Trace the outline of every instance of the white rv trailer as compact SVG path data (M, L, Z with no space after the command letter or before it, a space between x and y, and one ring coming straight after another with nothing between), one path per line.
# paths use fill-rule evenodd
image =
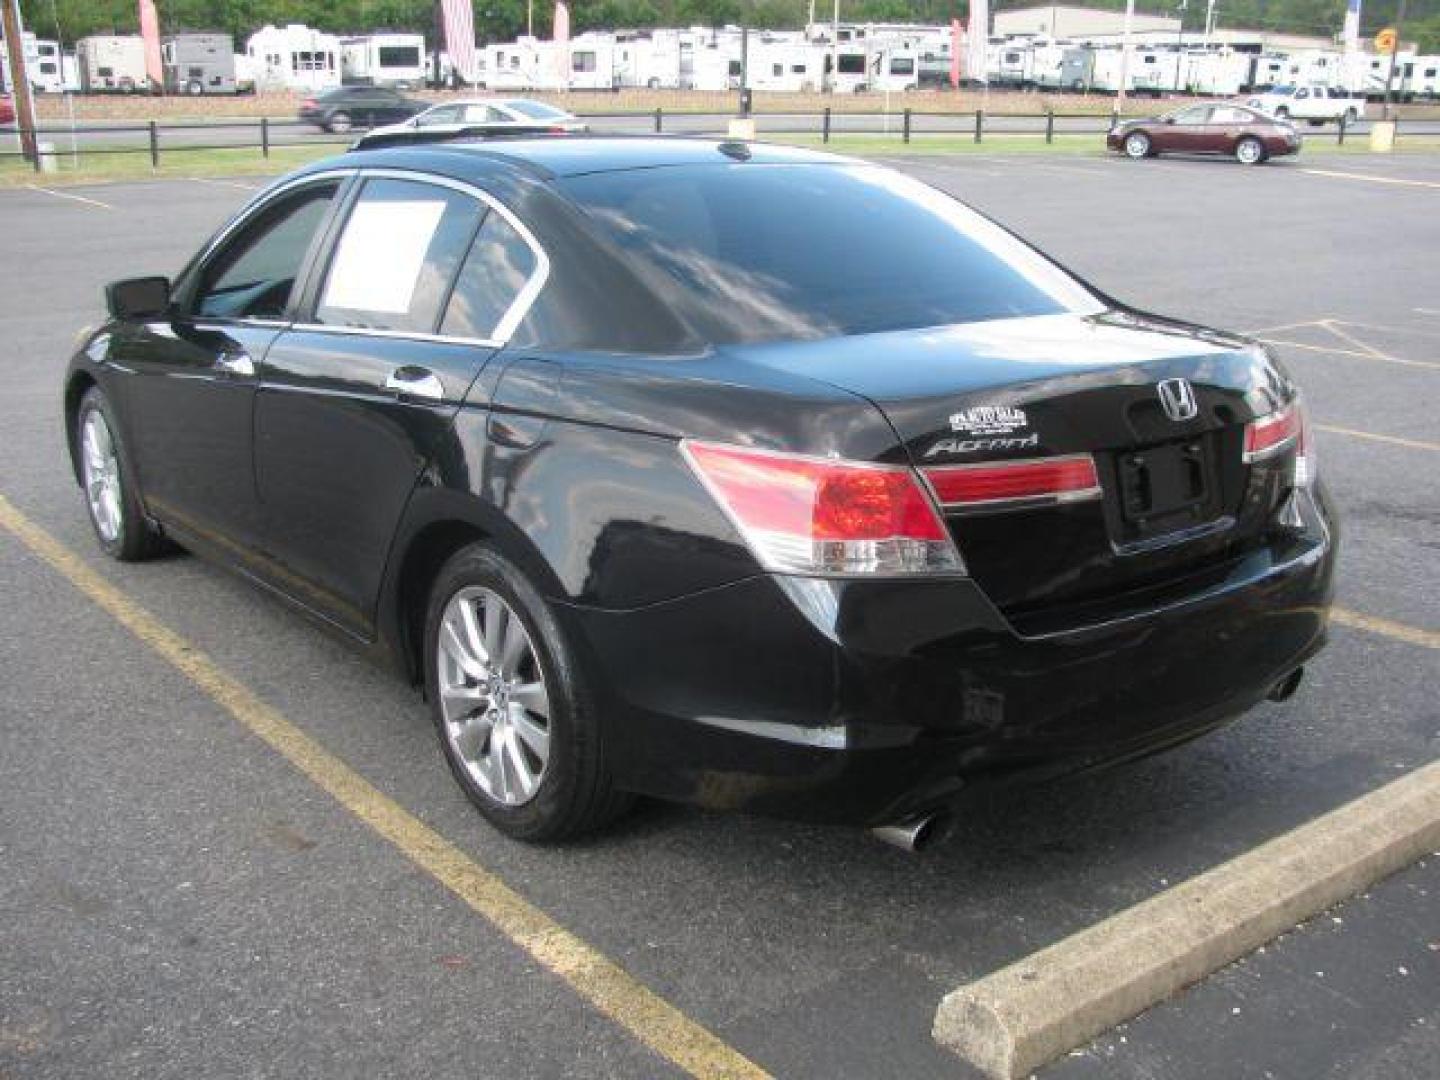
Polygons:
M1182 89L1192 94L1218 96L1236 96L1250 87L1254 60L1252 55L1225 50L1210 50L1196 49L1185 51L1182 60Z
M340 42L337 37L300 24L290 24L283 27L267 25L254 33L247 42L246 51L254 63L257 89L293 89L312 93L341 85Z
M675 29L656 29L658 30L624 32L616 36L614 62L615 76L620 86L656 89L678 89L681 85L682 51L688 47L683 39L687 32Z
M80 40L76 45L81 88L84 93L125 93L148 92L150 85L146 64L143 39L137 35L94 35Z
M40 39L28 31L22 31L21 40L27 77L33 91L40 93L61 93L65 91L64 58L58 43L52 40ZM9 54L0 36L0 84L7 93L13 89L9 65Z
M1418 55L1413 62L1413 75L1411 83L1411 90L1415 98L1430 100L1440 98L1440 55Z
M341 80L350 83L411 88L423 85L427 77L425 41L422 35L403 33L379 33L341 39Z
M748 66L748 85L752 89L776 92L817 92L823 84L825 58L828 54L826 47L807 42L792 35L751 35L746 61Z

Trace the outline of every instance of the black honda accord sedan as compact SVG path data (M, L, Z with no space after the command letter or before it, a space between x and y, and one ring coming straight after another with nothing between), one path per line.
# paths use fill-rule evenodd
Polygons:
M1300 397L1288 374L1256 342L1125 309L949 196L882 167L800 150L698 140L579 138L454 143L353 153L299 170L258 193L174 280L141 277L109 286L110 320L85 341L66 373L64 404L73 462L100 545L117 559L141 559L172 541L230 565L391 664L425 691L449 768L485 817L512 837L552 839L600 826L637 794L823 820L918 829L975 783L1083 768L1151 753L1204 733L1268 697L1286 697L1324 640L1336 541Z

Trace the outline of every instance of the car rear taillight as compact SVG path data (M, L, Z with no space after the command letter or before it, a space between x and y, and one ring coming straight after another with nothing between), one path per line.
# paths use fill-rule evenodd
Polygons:
M1284 450L1300 437L1302 419L1298 403L1293 404L1249 423L1245 429L1243 460L1248 463L1266 459Z
M1289 448L1294 447L1294 486L1307 487L1314 483L1316 475L1315 447L1308 416L1301 402L1297 399L1282 409L1253 421L1246 425L1243 460L1248 463L1265 460Z
M890 575L964 571L963 563L934 504L913 469L758 450L722 444L686 441L680 447L693 471L731 519L762 565L771 571L829 576Z
M313 98L307 98L302 101L300 107L303 109L312 109L316 107L318 102Z
M930 467L922 472L945 509L982 510L1098 499L1101 493L1096 467L1089 454L967 465Z

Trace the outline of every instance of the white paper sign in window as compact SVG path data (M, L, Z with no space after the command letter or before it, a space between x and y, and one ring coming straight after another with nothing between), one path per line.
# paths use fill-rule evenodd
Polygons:
M335 256L320 306L389 314L403 314L409 311L429 246L447 206L443 200L407 201L360 201L354 206Z

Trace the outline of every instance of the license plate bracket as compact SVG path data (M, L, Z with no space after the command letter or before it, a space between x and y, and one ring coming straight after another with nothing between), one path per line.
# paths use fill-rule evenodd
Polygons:
M1143 536L1200 521L1215 489L1213 458L1205 439L1196 438L1127 451L1118 455L1115 464L1119 483L1120 507L1124 520Z

